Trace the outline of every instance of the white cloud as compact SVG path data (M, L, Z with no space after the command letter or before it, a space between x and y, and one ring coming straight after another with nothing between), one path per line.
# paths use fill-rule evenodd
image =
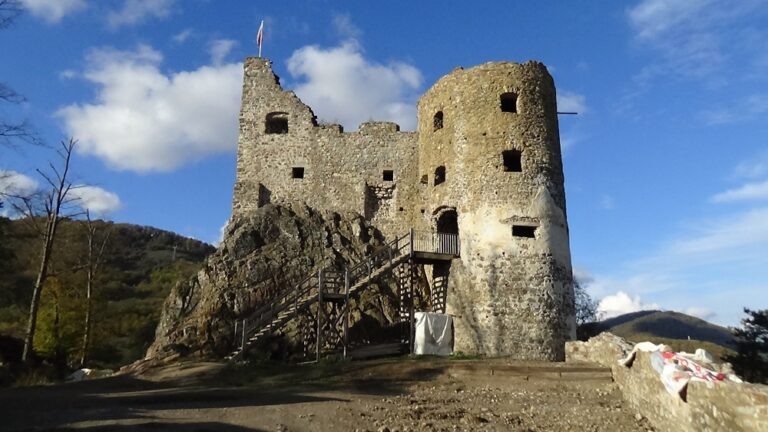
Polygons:
M752 120L768 112L768 94L764 93L757 93L736 101L725 108L721 108L701 111L700 116L707 124L714 125L734 123Z
M348 40L336 47L325 49L315 46L306 46L295 51L288 61L288 70L292 77L301 80L295 88L296 94L315 111L322 120L341 123L347 130L355 130L361 122L372 120L387 120L396 122L405 130L414 130L416 125L416 91L422 83L422 76L420 71L412 65L396 62L386 65L375 63L364 57L360 45L354 40Z
M87 7L85 0L21 0L23 6L33 15L43 19L51 23L55 23L61 21L65 16L81 10Z
M83 209L99 215L104 215L116 211L122 206L119 198L115 193L107 191L99 187L82 185L77 185L70 189L69 195L78 201L75 204Z
M620 291L614 294L609 295L601 299L598 305L598 318L602 320L622 315L628 313L644 310L650 310L659 309L659 305L655 304L645 304L641 302L640 297L636 295L633 297L622 291Z
M149 46L139 46L135 51L95 50L88 55L84 77L98 88L96 99L91 103L74 104L61 108L56 115L64 120L67 134L79 138L78 152L99 157L116 169L144 172L153 171L168 171L211 154L231 151L236 148L237 124L242 82L242 64L227 64L201 67L195 70L164 74L159 68L163 56Z
M0 195L11 195L24 196L29 195L36 191L38 187L38 183L32 178L12 170L0 170Z
M600 204L601 208L605 210L612 210L615 206L615 201L613 197L607 194L605 194L601 197Z
M638 41L661 55L660 60L643 71L640 76L646 78L659 74L673 73L686 76L705 77L711 80L725 80L717 72L735 56L740 57L746 54L750 57L764 49L763 38L748 38L743 36L749 32L762 34L762 30L756 17L765 11L765 0L643 0L628 10L628 19Z
M109 25L114 28L141 23L149 18L162 18L169 15L176 0L125 0L121 9L110 11L107 17Z
M682 260L694 263L740 259L746 259L761 249L765 252L764 248L768 243L768 207L753 209L716 220L700 223L698 227L684 237L669 243L663 252L654 259L668 263L672 260ZM763 260L768 259L767 255L754 257Z
M739 201L762 200L768 199L768 179L767 181L746 184L736 189L730 189L715 195L710 200L715 203L723 203Z
M763 152L763 153L752 159L745 161L737 165L734 171L734 175L737 177L746 178L758 178L768 174L768 152Z
M584 95L566 91L560 91L557 95L557 110L563 112L576 112L581 115L585 114L588 110L586 103L586 99Z
M210 43L209 50L210 55L212 64L217 65L221 65L225 58L237 44L237 41L228 39L216 39Z
M683 313L692 316L708 321L714 318L717 314L710 309L704 307L700 307L694 306L695 307L690 307L684 310Z
M351 18L349 14L335 14L333 17L333 25L335 30L341 37L358 40L362 34L362 30L352 23Z
M29 196L35 193L38 189L38 183L33 178L12 170L0 170L0 202L3 202L3 196ZM20 215L12 206L7 203L0 210L0 216L11 218L19 217Z
M186 29L172 36L172 40L175 42L180 44L185 42L193 33L193 29Z

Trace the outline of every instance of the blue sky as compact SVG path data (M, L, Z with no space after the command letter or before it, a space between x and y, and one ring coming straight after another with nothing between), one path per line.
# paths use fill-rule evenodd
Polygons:
M8 28L0 31L0 81L27 98L21 105L0 104L0 115L7 119L28 119L48 144L72 136L81 140L74 168L79 183L93 185L82 193L84 204L114 220L156 226L214 243L229 216L234 170L242 59L256 53L254 39L260 20L266 20L264 55L271 59L282 82L310 104L321 119L340 122L350 131L366 119L395 120L405 129L414 127L415 100L439 78L458 66L467 67L489 61L538 59L550 67L558 88L560 109L579 111L580 115L560 117L573 261L576 274L608 315L651 307L683 311L726 325L735 325L743 315L741 308L768 308L768 43L768 0L611 0L446 2L131 0L21 0L27 10ZM21 146L20 150L0 149L0 170L11 174L16 189L32 189L37 181L33 171L51 158L50 150Z

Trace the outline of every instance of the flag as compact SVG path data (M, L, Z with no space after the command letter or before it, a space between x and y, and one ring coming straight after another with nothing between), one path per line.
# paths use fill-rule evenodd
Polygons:
M258 48L259 53L259 57L261 57L262 46L263 42L264 26L264 21L262 20L259 28L257 33L256 40Z

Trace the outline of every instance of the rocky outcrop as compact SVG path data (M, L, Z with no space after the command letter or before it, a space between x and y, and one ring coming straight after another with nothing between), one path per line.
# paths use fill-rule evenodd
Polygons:
M380 234L359 215L315 211L302 203L289 206L267 205L234 220L229 224L218 250L207 259L199 273L191 279L178 284L171 292L164 305L155 340L148 350L146 358L158 358L180 353L213 356L224 356L234 348L234 323L268 302L283 290L290 289L310 274L331 265L341 268L348 263L358 261L378 248L385 247ZM397 301L393 284L385 282L365 291L352 306L351 323L357 325L359 334L363 323L389 327L397 317ZM287 340L289 345L296 340ZM281 349L291 351L283 345Z
M624 367L617 359L624 357L634 346L625 340L608 332L604 332L586 342L574 341L566 343L566 362L590 362L611 368L613 378L629 405L649 420L657 431L665 432L734 431L768 431L768 386L762 385L729 381L707 382L690 380L684 394L672 395L666 390L658 372L652 366L650 353L638 351L633 362ZM727 371L731 365L711 365L716 371Z

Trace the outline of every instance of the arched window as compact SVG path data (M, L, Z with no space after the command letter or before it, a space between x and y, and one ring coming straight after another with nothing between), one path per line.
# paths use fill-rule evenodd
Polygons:
M284 112L275 112L267 114L265 124L265 133L270 134L284 134L288 133L288 114Z
M445 166L440 166L436 168L434 178L434 186L436 186L446 181L446 170Z
M517 94L510 92L500 94L500 107L502 112L518 113L517 106Z
M433 130L435 131L443 128L443 111L439 111L435 113L433 120Z

